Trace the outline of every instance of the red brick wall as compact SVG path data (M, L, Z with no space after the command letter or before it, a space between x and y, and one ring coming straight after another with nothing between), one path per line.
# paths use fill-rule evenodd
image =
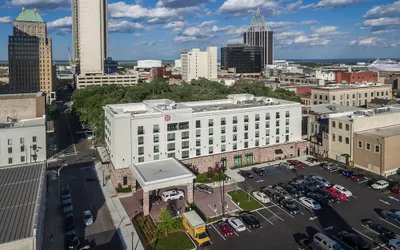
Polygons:
M335 77L336 77L335 81L337 82L335 83L341 83L344 81L348 82L349 83L360 82L364 82L364 81L377 83L378 81L378 73L376 72L336 72Z
M302 94L310 94L311 96L311 88L303 87L299 87L297 88L296 89L296 93L297 95Z

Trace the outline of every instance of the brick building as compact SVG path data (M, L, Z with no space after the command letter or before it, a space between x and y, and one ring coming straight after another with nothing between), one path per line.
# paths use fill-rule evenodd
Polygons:
M345 82L350 83L357 83L370 82L377 83L378 81L378 72L336 72L335 79L336 83L341 83Z

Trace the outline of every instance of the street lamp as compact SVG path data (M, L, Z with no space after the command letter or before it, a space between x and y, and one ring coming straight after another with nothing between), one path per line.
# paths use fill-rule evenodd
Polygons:
M134 233L132 230L131 234L132 238L132 250L134 249Z

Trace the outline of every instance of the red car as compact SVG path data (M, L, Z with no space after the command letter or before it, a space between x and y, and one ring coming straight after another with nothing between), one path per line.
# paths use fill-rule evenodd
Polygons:
M393 186L391 190L392 192L396 194L400 194L400 187L396 186Z
M355 181L359 182L365 180L366 178L366 176L362 174L352 174L350 178Z
M217 227L222 234L227 238L232 237L234 234L234 232L232 228L228 223L222 221L218 223L217 222Z
M327 187L323 187L322 189L328 192L334 196L336 198L340 198L338 199L343 200L347 198L345 194L341 193L336 189L332 187L328 188Z
M287 162L299 168L303 167L303 165L300 161L294 160L287 160Z

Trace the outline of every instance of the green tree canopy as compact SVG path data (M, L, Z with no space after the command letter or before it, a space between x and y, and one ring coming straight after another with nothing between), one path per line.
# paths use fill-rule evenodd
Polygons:
M167 238L167 236L169 231L171 231L174 227L175 223L175 219L172 216L171 211L166 208L162 208L159 216L157 220L158 220L157 227L157 231L160 233L164 233Z

